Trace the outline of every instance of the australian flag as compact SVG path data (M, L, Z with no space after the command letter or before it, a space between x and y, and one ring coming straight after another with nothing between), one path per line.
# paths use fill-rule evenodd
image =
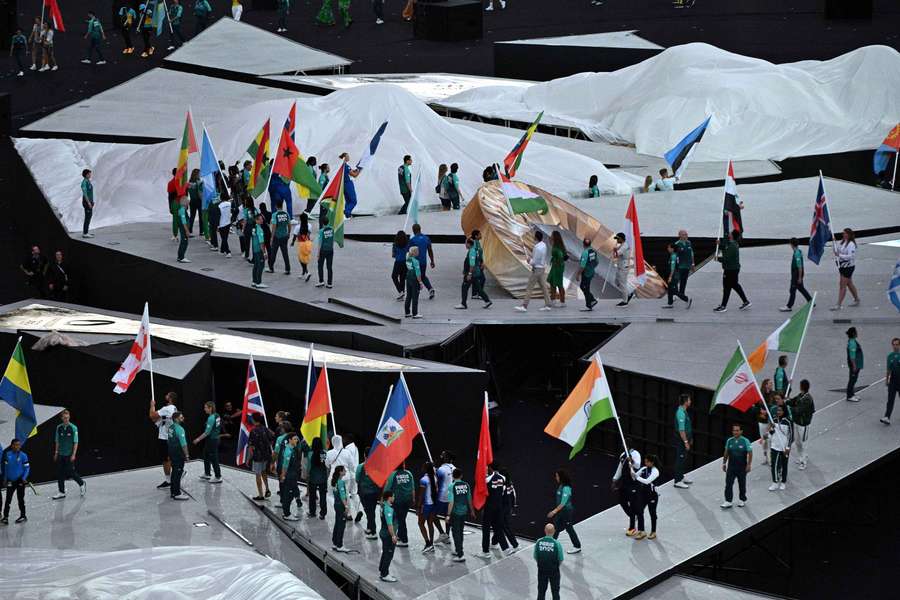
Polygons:
M833 240L833 235L831 231L830 218L822 175L820 173L818 189L811 228L808 253L809 260L818 265L824 253L826 243Z
M249 360L240 428L237 447L236 464L241 465L246 464L247 460L250 428L249 415L253 413L255 421L261 418L263 424L266 426L265 411L261 394L256 375L252 354Z

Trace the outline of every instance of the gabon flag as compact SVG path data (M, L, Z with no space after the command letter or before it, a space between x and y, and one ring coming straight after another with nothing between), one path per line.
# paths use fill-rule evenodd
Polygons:
M188 159L190 154L198 152L199 149L195 135L190 108L186 114L186 118L176 171L176 180L177 190L179 197L183 196L187 193L188 183Z
M492 445L489 426L488 395L486 391L484 401L475 472L474 492L473 499L473 505L476 510L481 508L485 503L488 496L487 481L487 467L493 462Z
M765 402L740 343L737 348L733 353L721 376L710 407L710 413L717 405L730 405L743 413L759 402Z
M643 285L647 279L646 270L641 239L640 229L634 195L632 195L627 209L625 215L625 220L624 233L626 237L626 242L631 249L634 262L635 277L637 281L637 285Z

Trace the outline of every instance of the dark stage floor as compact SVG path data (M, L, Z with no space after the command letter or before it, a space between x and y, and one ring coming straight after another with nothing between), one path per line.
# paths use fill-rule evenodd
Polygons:
M868 44L883 44L900 49L900 35L895 26L900 14L900 5L890 0L874 0L874 18L870 21L841 21L824 19L822 0L730 0L715 2L700 0L691 10L674 10L666 0L610 1L602 7L593 7L588 0L565 0L554 4L541 0L509 0L507 10L485 14L483 40L449 43L413 40L412 25L399 19L404 2L386 2L387 23L376 27L369 1L357 0L350 8L355 21L351 29L318 27L314 23L320 0L297 0L289 21L289 38L354 60L351 73L448 72L483 75L493 75L493 41L637 29L642 37L665 47L697 41L710 43L727 50L778 62L829 58ZM17 128L83 98L88 97L162 64L167 38L163 35L158 53L144 60L137 53L123 57L121 37L112 27L110 3L72 0L62 8L69 32L57 34L58 72L37 74L29 71L20 79L10 70L0 76L0 90L12 92L13 127ZM89 9L98 10L110 37L103 49L110 64L99 67L80 63L84 50L84 16ZM276 11L252 10L250 1L245 3L244 21L274 30ZM39 3L19 3L19 26L28 26ZM213 0L217 19L231 4ZM193 18L185 11L184 33L193 32ZM135 118L139 118L140 107L135 105ZM247 49L233 48L227 51L238 52Z

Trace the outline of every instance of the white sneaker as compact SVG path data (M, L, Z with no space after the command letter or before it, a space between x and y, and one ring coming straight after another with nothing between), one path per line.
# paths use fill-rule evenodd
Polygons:
M378 18L375 23L378 25L384 24L384 21L382 19Z
M49 70L50 69L49 65L43 65L39 70L38 68L38 72L44 72Z
M806 461L803 461L798 465L798 469L801 470L801 471L806 469L807 465Z
M87 64L91 64L92 62L91 60L87 59L83 59L82 58L81 63ZM33 71L36 67L33 66Z
M456 309L463 310L467 309L467 306L462 304L459 304L453 307Z
M209 478L209 483L216 484L224 482L222 481L224 480L220 477L214 477L210 479Z
M778 490L779 486L777 483L772 483L768 488L769 491L774 491Z
M730 508L733 506L732 502L728 501L725 501L720 504L720 508L725 509Z
M437 543L442 544L449 544L450 540L450 536L447 534L440 534L438 538Z
M519 305L517 306L515 306L514 309L515 310L519 312L527 312L527 308L523 306Z
M575 548L573 548L567 551L567 554L576 554L581 553L582 549L579 547Z
M489 4L485 9L486 12L489 12L494 10L493 8L493 4Z
M880 420L880 422L886 425L890 425L891 423L890 419L886 417L882 417Z
M30 68L28 69L33 71L37 70L38 66L37 68L36 64L32 64Z
M288 514L290 515L284 515L283 514L282 519L288 521L298 521L300 520L298 516L293 514Z
M377 539L378 536L370 533L365 535L366 539L372 540Z
M207 481L211 479L211 476L209 475L204 474L199 476L199 479L203 480L207 480Z
M454 556L451 560L454 562L465 562L466 558L463 556Z
M858 300L854 300L848 305L852 307L858 306L860 305L860 301L857 299Z
M405 292L401 292L403 293L399 293L396 297L396 300L401 301L405 299Z
M66 497L66 493L62 492L57 492L52 498L53 500L62 499Z
M98 65L105 65L106 63L106 61L105 60L101 60L96 63Z
M86 494L86 483L82 483L80 486L80 494L83 498Z
M394 576L389 574L385 576L381 576L379 579L382 581L391 583L396 582L399 580Z
M673 484L673 487L680 489L689 489L689 486L682 481L681 482L677 482Z
M320 288L325 286L325 283L323 282L317 282L314 287Z
M257 289L264 289L270 287L266 284L262 283L258 284L256 286Z
M841 305L835 305L831 307L828 309L831 311L838 311L842 309Z
M175 46L171 45L167 47L167 50L170 51L175 49Z
M550 311L553 309L549 306L544 306L540 308L539 311Z
M508 547L507 550L503 551L503 553L505 556L509 556L515 553L515 549L511 547Z
M847 401L852 402L859 402L860 400L861 399L857 396L855 395L846 399Z
M51 71L57 71L59 67L57 66L59 65L54 65L51 69Z
M181 258L183 259L178 259L177 262L182 263L189 263L193 262L191 260L186 258Z
M784 306L778 309L781 312L791 312L792 310L792 308L787 306Z
M506 4L505 0L500 0L501 9L505 9L506 8Z
M409 547L409 543L408 542L398 541L396 545L398 547Z
M182 493L178 495L173 497L173 500L180 501L186 501L190 499L186 494Z
M431 553L435 552L435 546L432 544L428 544L430 545L425 546L422 551L422 554Z
M19 71L17 74L18 77L20 77L24 76L24 72L23 71Z
M746 504L746 502L741 500L740 500L737 502L737 506L743 508Z
M489 552L483 552L475 555L479 558L489 560L493 558L493 555Z
M778 489L782 491L786 489L786 485L785 483L781 483L778 488Z
M682 482L688 485L690 485L694 482L686 477L682 479Z

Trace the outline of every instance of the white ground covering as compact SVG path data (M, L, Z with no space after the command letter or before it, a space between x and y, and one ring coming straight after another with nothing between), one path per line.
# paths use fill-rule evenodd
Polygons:
M545 123L577 126L593 139L636 144L638 153L661 156L710 114L714 116L710 127L694 155L694 160L758 160L876 148L900 118L900 52L885 46L864 47L828 61L808 61L779 65L734 54L703 43L676 46L636 65L608 73L583 73L526 87L481 87L444 99L441 104L485 116L530 121L543 109Z
M101 553L97 552L61 551L54 549L6 549L0 565L0 581L5 581L3 592L18 600L71 600L87 598L94 600L202 600L253 600L259 598L270 600L321 600L321 596L295 577L284 564L250 551L229 547L161 547Z
M397 169L406 153L414 157L414 182L417 169L422 169L422 207L438 205L434 191L439 163L459 163L462 198L469 199L480 184L484 166L502 160L521 134L489 134L446 121L407 91L390 84L376 84L339 91L323 98L298 98L296 142L301 152L337 168L341 151L350 152L353 165L382 121L390 121L372 165L356 181L359 213L385 213L397 210L402 202L398 189ZM133 222L165 221L170 219L166 199L166 184L177 161L180 140L148 146L18 138L15 142L18 150L67 229L80 230L82 218L79 186L83 167L92 168L96 203L92 225L98 227ZM626 173L611 173L600 162L569 151L531 142L517 178L560 195L587 188L588 175L598 174L601 192L625 194L641 183L640 178ZM274 100L251 105L207 126L218 157L229 164L249 158L244 152L267 117L272 117L271 150L274 156L291 100ZM199 153L191 156L191 167L199 167Z

